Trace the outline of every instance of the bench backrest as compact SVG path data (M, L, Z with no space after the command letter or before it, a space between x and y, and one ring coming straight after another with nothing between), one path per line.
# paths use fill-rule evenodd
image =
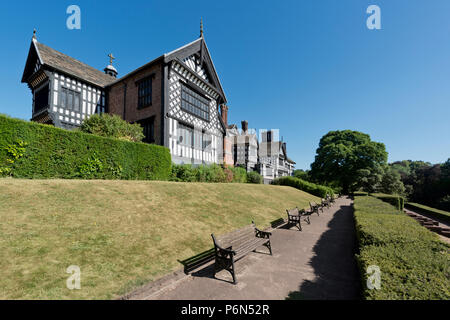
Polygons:
M286 209L287 214L290 215L298 215L299 211L298 207L294 207L296 208L290 209L291 210Z
M244 227L223 235L216 237L213 236L213 238L218 245L223 248L226 249L230 247L235 247L253 238L255 238L256 234L255 229L256 227L254 223L251 224Z

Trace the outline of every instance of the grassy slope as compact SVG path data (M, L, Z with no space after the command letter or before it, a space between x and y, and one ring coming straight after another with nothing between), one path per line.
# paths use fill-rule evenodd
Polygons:
M210 233L220 234L249 223L253 218L259 227L269 226L270 222L284 216L286 208L307 206L308 200L320 200L311 195L290 187L242 184L217 184L129 181L32 180L0 179L0 299L59 299L112 298L146 281L154 279L180 267L178 260L183 260L212 247ZM66 267L77 264L81 269L81 290L67 290L66 285Z
M446 222L450 223L450 212L449 212L442 210L437 209L417 203L408 202L406 205L407 206L412 210L416 210L420 214L422 210L425 214L428 214L432 216L434 216L439 219L445 220Z

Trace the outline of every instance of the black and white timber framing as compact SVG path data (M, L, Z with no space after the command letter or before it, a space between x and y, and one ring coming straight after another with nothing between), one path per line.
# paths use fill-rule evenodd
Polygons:
M26 82L31 89L33 97L32 120L62 128L71 129L80 126L83 119L95 113L106 112L106 98L104 88L106 84L113 82L115 78L40 43L33 36L23 76L21 82Z
M171 152L173 162L179 164L187 163L198 164L223 163L223 138L226 129L219 111L219 104L226 103L226 99L203 37L202 37L187 45L165 55L165 59L169 64L168 87L168 106L167 110L168 132L168 146ZM182 87L192 90L206 101L209 101L209 118L201 117L183 107L182 102Z

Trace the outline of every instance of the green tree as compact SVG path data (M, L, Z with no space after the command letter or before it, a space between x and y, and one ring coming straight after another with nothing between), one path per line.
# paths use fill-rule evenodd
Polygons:
M387 154L384 143L375 142L371 140L369 135L362 132L347 130L341 131L331 131L321 138L314 162L311 166L311 175L313 179L322 184L337 184L341 186L344 193L349 192L351 188L357 185L358 174L359 170L364 169L371 171L375 170L380 166L385 166L387 162Z
M80 128L81 132L89 133L101 136L115 138L135 142L140 142L144 138L143 129L139 124L132 124L127 122L117 115L105 114L94 114L84 120Z
M379 165L375 165L372 169L369 168L359 169L356 174L356 180L354 184L351 189L356 190L361 190L369 193L373 193L379 191L383 176L385 172L383 168Z
M296 169L298 170L294 170L293 175L294 177L307 181L311 180L310 179L309 172L307 169L306 171L301 169Z
M383 193L390 194L405 195L405 188L401 180L401 177L399 173L393 169L389 167L387 167L382 177L379 190Z

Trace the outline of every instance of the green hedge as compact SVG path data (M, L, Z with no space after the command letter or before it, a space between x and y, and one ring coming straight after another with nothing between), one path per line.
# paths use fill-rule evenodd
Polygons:
M254 172L247 173L245 169L241 167L223 167L217 164L205 165L198 165L184 164L182 165L172 164L172 172L170 178L171 181L184 182L197 182L220 183L255 183L252 178L255 174L260 177L258 173Z
M414 220L387 203L373 197L357 196L354 202L354 212L356 231L359 248L357 259L361 274L364 298L377 300L390 299L450 299L449 252L450 246L440 241L437 235L429 231ZM367 268L372 265L379 266L381 273L381 289L371 289L367 287Z
M405 200L404 199L402 196L385 194L377 193L372 193L374 194L370 194L370 195L379 199L392 205L398 209L398 210L403 211L404 207Z
M130 142L88 134L77 131L70 131L26 121L0 116L0 168L7 170L9 175L19 178L60 178L109 179L167 180L171 171L171 158L169 150L161 146ZM24 143L25 153L18 159L12 162L13 154L11 150Z
M290 186L306 192L319 197L325 198L327 194L334 196L334 192L332 188L316 184L302 180L301 179L289 176L281 177L274 180L271 184L277 185L281 185Z
M406 208L416 212L420 214L421 213L440 219L449 223L450 223L450 212L445 211L437 209L423 205L416 203L411 203L409 202L405 204Z

